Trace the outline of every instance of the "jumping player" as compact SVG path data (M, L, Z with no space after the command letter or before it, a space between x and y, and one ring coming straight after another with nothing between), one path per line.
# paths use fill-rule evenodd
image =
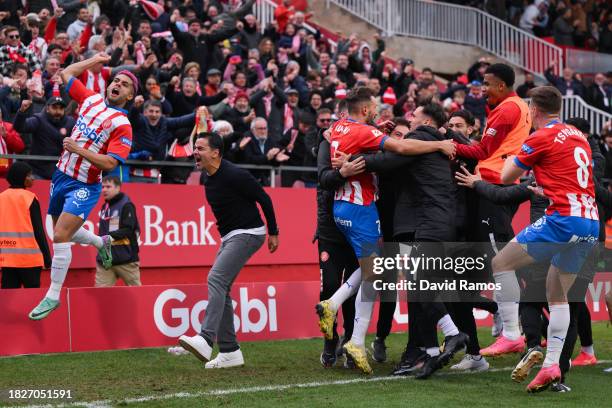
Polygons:
M126 160L132 144L132 130L125 108L129 101L133 100L138 91L138 81L134 75L127 71L120 71L108 86L105 99L100 94L86 88L76 77L86 70L101 63L108 63L110 59L108 55L101 53L89 59L68 66L61 74L69 94L79 105L79 116L70 136L63 140L63 150L52 179L48 213L53 217L53 257L51 269L51 284L47 293L41 302L29 314L30 319L37 320L43 319L59 306L60 292L71 261L71 242L93 245L97 248L106 268L112 266L111 243L111 236L100 237L81 227L97 202L101 191L101 171L110 171Z
M377 188L375 176L369 173L362 173L348 178L343 186L336 191L333 211L336 224L351 245L361 265L330 299L320 302L316 308L319 318L319 325L326 338L332 340L334 319L338 309L342 303L359 290L356 302L356 314L353 334L350 341L344 345L345 352L355 361L355 365L364 372L370 374L372 370L368 362L365 347L365 337L373 309L374 296L370 294L367 300L362 298L364 288L361 284L362 278L362 268L366 265L371 254L378 253L381 236L379 217L375 204L377 197ZM365 87L357 87L349 93L346 99L350 117L337 121L332 127L330 141L330 153L332 158L341 153L352 155L380 150L387 150L406 155L416 155L439 151L454 157L455 147L451 141L436 141L428 142L411 139L396 140L385 136L383 132L372 125L377 115L377 105L371 90Z
M519 233L491 262L495 281L502 289L496 291L496 297L500 305L500 313L504 323L504 333L518 334L518 301L520 297L520 290L515 271L532 263L550 260L551 264L547 276L546 291L550 312L547 340L547 349L542 368L527 388L528 393L545 390L553 381L558 381L561 375L559 361L569 324L570 316L567 294L590 251L596 242L599 231L598 213L595 198L590 146L583 134L573 127L561 123L559 119L562 97L556 87L544 86L530 90L530 111L536 131L524 143L518 155L507 160L502 171L502 182L508 184L513 182L526 170L533 169L536 180L550 201L543 217ZM538 347L528 350L512 373L512 379L517 382L523 381L533 366L541 361L543 356ZM490 355L499 355L514 351L510 340L503 334L488 350Z

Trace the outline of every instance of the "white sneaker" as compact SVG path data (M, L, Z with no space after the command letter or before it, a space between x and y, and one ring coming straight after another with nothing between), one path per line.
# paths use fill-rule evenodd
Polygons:
M491 329L491 335L494 337L498 337L501 335L503 328L503 322L500 314L498 310L493 316L493 325Z
M202 336L198 335L192 337L183 335L179 337L179 344L185 349L190 352L200 360L204 362L210 360L212 352L212 348L206 341Z
M216 358L206 363L205 366L206 369L227 368L233 367L240 366L244 365L244 361L242 353L240 349L236 350L237 351L226 353L218 353Z
M483 356L478 355L478 356L466 354L462 360L458 363L450 367L452 370L467 371L485 371L489 369L489 364Z

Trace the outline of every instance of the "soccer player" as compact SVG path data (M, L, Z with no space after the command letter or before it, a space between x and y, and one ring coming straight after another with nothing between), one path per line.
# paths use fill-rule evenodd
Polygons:
M587 140L579 130L560 122L559 115L563 98L556 88L548 86L534 88L529 93L531 98L530 109L536 131L524 143L519 154L507 160L502 171L501 181L506 184L514 182L524 171L532 169L537 182L550 202L543 217L523 230L496 255L492 262L494 280L500 287L496 293L505 333L491 346L486 349L488 355L498 355L516 351L520 335L518 320L518 302L520 290L515 270L533 263L550 260L551 264L547 274L546 291L550 314L547 338L547 349L542 368L527 387L528 392L544 391L553 381L558 381L561 375L559 360L569 325L570 316L567 294L598 237L599 231L598 211L595 202L591 149ZM542 352L534 347L525 354L512 373L512 380L519 382L524 380L533 366L543 360Z
M373 309L374 294L370 293L366 296L362 291L362 269L368 265L369 256L380 251L379 244L381 234L378 214L375 204L377 193L375 175L368 173L362 173L351 177L336 191L333 211L336 224L351 245L361 265L330 299L320 302L316 308L319 318L319 326L327 339L332 339L334 319L339 306L359 289L359 293L356 300L356 316L351 340L344 345L344 351L355 361L355 365L364 372L370 374L372 370L368 362L365 347L365 337ZM431 142L409 139L398 140L387 137L382 131L371 125L377 116L377 103L370 89L363 87L357 87L349 93L346 99L348 105L349 117L337 121L332 127L330 139L330 152L332 159L339 153L351 155L384 149L405 155L416 155L440 151L452 157L455 151L454 144L450 141L435 141ZM364 287L365 291L372 292L372 284Z
M51 284L45 297L29 314L30 319L37 320L43 319L59 306L59 295L71 261L71 242L96 246L103 261L103 266L107 268L112 267L111 242L110 236L100 237L81 227L97 202L101 191L101 171L110 171L127 159L132 143L132 129L127 117L126 105L135 97L138 91L138 81L134 75L127 71L118 72L108 87L106 100L99 94L89 90L76 78L84 71L98 64L108 63L110 57L102 52L91 58L71 65L62 71L61 75L70 96L79 104L78 119L69 137L63 140L63 150L52 179L48 213L53 217L53 256L51 270Z
M501 172L506 158L519 152L521 145L529 135L531 120L527 104L513 91L515 76L514 70L506 64L498 63L489 66L485 71L483 89L488 105L493 108L488 115L482 138L479 143L469 145L457 144L457 156L467 159L478 160L477 170L484 181L501 186ZM493 203L485 197L468 192L468 223L470 227L466 232L466 242L485 243L482 249L490 258L498 252L497 243L507 243L514 235L512 228L512 219L518 207L517 205L500 205ZM521 350L525 347L524 344L516 344L516 348ZM511 340L522 341L522 337L518 336Z

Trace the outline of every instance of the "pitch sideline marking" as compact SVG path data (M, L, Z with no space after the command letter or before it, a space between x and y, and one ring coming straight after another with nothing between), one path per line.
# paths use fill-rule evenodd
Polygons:
M60 408L75 407L98 408L110 408L117 405L127 404L142 403L152 401L160 401L172 399L181 399L185 398L189 399L210 396L220 396L247 393L252 393L268 391L280 391L289 389L312 388L324 386L343 385L384 381L410 380L415 378L411 376L381 376L370 378L357 378L344 380L322 381L305 383L285 384L239 388L221 389L198 392L182 392L160 395L152 395L140 397L129 398L121 400L101 400L86 402L77 402L57 404L36 405L18 406L21 408ZM458 372L442 372L435 375L436 377L441 376L484 374L492 372L498 372L511 371L515 367L504 367L490 369L486 371ZM596 365L612 363L612 360L599 360Z

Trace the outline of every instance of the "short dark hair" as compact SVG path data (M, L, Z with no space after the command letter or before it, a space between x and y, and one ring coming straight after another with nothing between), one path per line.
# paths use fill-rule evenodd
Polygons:
M578 117L573 117L566 120L566 124L573 126L579 130L586 135L590 135L590 123L585 119Z
M432 73L433 75L433 70L431 68L427 67L425 67L424 69L423 67L422 73L427 72Z
M560 112L562 103L562 96L560 92L556 87L550 86L539 86L528 91L528 97L531 98L531 102L541 111L548 114L557 114Z
M112 183L116 186L120 187L122 184L121 180L118 176L114 175L107 175L102 178L102 182L108 182Z
M317 119L323 114L327 114L332 115L333 112L328 108L319 108L321 109L317 110Z
M364 86L360 86L353 89L347 94L346 100L348 108L349 113L353 114L358 113L359 108L365 103L370 102L373 95L372 90Z
M3 29L3 30L6 36L9 32L18 31L20 30L17 27L13 26L5 26Z
M495 64L491 65L486 69L485 74L491 74L505 83L508 88L512 88L515 82L515 73L512 67L506 64L500 63Z
M304 111L299 114L299 117L298 122L306 125L311 126L314 124L315 120L313 116L310 112L309 112Z
M474 115L469 111L464 109L453 112L450 116L449 120L454 117L459 117L463 119L465 119L464 120L468 126L474 126L475 124L475 120Z
M16 63L12 65L11 70L11 75L17 73L18 70L25 70L29 78L29 70L27 66L23 64Z
M395 126L403 126L410 127L410 122L404 118L402 117L397 117L393 119Z
M343 99L339 101L337 105L338 111L343 111L348 110L348 104L346 100L347 99Z
M202 22L197 18L194 18L189 21L188 26L192 25L193 24L200 24L198 25L202 26Z
M223 156L224 150L224 144L223 139L218 133L214 132L202 132L197 135L197 139L206 139L211 149L218 150L220 155Z
M422 110L423 114L431 118L436 124L437 128L441 127L447 122L447 117L443 109L439 104L433 103L429 103L422 106Z
M145 110L152 106L155 107L162 109L162 105L161 101L154 99L149 99L144 103L143 110Z

